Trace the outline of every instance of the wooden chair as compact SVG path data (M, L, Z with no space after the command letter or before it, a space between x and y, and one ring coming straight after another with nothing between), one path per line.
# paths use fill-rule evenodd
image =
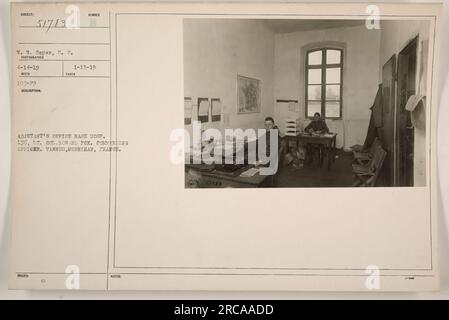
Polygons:
M377 149L377 148L381 147L381 145L380 140L376 137L370 147L367 151L353 151L354 158L356 162L362 165L368 163L373 157Z
M387 153L383 148L379 145L376 150L372 157L366 165L360 164L353 164L352 166L354 175L355 173L356 180L353 186L370 187L374 187L380 172Z

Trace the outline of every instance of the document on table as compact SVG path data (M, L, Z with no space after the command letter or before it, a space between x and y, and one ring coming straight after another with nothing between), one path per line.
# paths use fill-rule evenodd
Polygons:
M309 19L333 20L358 16L363 27L367 4L144 3L76 3L12 3L12 164L11 203L12 225L10 289L166 290L370 290L401 291L433 290L438 288L437 235L438 192L436 171L437 55L441 6L434 4L380 4L382 14L408 20L418 15L429 27L429 62L426 117L428 134L423 146L427 151L424 186L409 188L311 188L185 189L184 142L177 133L184 132L184 108L192 120L188 133L201 142L203 130L213 125L220 134L225 125L251 121L253 126L263 127L267 113L265 101L275 102L273 80L280 74L264 73L256 68L257 56L265 49L264 59L276 59L274 45L283 39L274 35L284 24L270 25L265 19ZM196 30L203 36L216 32L215 42L184 42L183 25L188 19L200 19L203 23L219 18L217 25L235 18L235 32L227 34L206 28ZM228 118L200 124L199 137L195 135L196 115L182 105L185 97L219 101ZM197 60L198 68L184 68L183 48L188 47L206 54L212 44L220 49L218 58L234 67L200 68L206 60ZM218 80L196 90L195 94L184 94L184 72L197 75L191 78L201 81L203 76L215 75ZM237 50L258 38L255 34L264 31L268 42L253 51ZM199 104L199 115L209 115L210 105ZM239 65L235 56L249 58L250 62ZM224 46L222 39L238 42L235 47ZM247 81L238 89L237 76L244 76ZM242 110L238 110L238 94L244 101ZM201 186L203 176L192 174ZM293 95L300 91L295 81Z
M259 169L257 168L251 168L247 170L242 173L241 174L242 177L251 177L258 173L259 171Z

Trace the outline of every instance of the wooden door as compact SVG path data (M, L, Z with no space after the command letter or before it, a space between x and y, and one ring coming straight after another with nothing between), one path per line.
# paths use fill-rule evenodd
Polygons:
M405 109L406 104L410 96L414 95L416 91L417 54L418 40L416 37L399 53L398 60L398 81L397 90L398 104L396 120L397 144L397 179L397 185L402 186L413 186L414 182L414 129L411 120L410 112Z

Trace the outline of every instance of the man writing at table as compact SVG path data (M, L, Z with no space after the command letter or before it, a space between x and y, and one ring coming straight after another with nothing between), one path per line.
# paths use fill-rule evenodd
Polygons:
M305 132L309 133L322 134L327 133L330 131L329 130L326 123L321 117L320 113L316 112L312 120L309 124L305 129Z
M313 134L324 134L329 133L329 129L326 123L321 117L320 113L316 112L314 115L313 120L308 124L304 130L308 133ZM307 147L307 153L309 156L309 161L313 160L313 155L314 151L318 151L320 165L322 165L323 157L323 146L319 144L308 144Z

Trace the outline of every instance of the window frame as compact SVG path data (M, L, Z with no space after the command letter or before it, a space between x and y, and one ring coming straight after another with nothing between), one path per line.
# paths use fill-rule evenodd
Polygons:
M310 119L314 116L308 116L308 107L309 101L320 102L321 104L320 114L324 119L341 120L343 116L343 71L344 65L343 63L344 59L343 55L345 51L341 48L329 46L321 47L308 50L305 53L306 57L305 58L305 118ZM340 95L339 100L335 100L336 102L338 101L340 105L339 110L339 117L331 117L327 116L325 112L326 107L326 85L340 85ZM316 69L321 70L321 100L308 100L309 76L309 70ZM326 68L340 68L340 83L338 84L326 83ZM327 50L333 50L340 51L340 63L327 64ZM321 64L319 65L309 65L309 56L312 52L322 51Z

